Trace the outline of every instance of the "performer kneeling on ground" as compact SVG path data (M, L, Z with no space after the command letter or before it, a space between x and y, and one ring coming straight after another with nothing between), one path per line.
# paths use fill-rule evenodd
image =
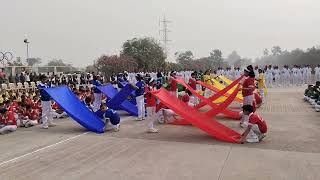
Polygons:
M88 109L92 112L94 112L94 108L92 104L92 99L90 97L86 97L85 100L85 104Z
M253 113L253 106L249 105L244 105L243 108L243 114L248 116L249 118L249 119L246 129L242 135L241 136L241 142L244 143L244 142L255 143L260 142L265 136L266 131L267 133L267 125L265 121L259 116Z
M163 108L162 110L164 123L171 123L177 120L179 120L179 116L174 112L170 109L166 108Z
M159 110L164 114L162 114L164 123L171 123L177 120L181 120L180 116L178 115L172 110L164 106ZM187 90L185 95L182 99L182 101L188 105L189 106L193 107L194 105L194 104L190 102L190 94L192 94L191 92ZM158 104L161 105L161 104L162 103Z
M106 105L107 104L101 104L100 109L94 113L103 120L105 120L105 125L106 129L104 130L108 131L111 130L116 131L116 132L120 130L120 117L118 113L114 110L113 109L109 109Z
M188 105L192 107L193 107L197 104L196 99L196 97L187 89L186 88L185 93L182 97L181 100L184 102Z

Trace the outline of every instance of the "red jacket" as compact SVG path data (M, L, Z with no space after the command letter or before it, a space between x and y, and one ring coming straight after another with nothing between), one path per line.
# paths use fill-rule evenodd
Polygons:
M7 126L8 125L17 125L16 118L15 120L14 113L12 112L8 112L8 113L7 117L0 116L0 124Z
M266 133L267 131L267 125L266 123L260 116L253 113L252 112L249 116L249 124L257 124L261 133Z
M146 86L145 89L146 95L145 93L146 101L146 107L155 107L156 105L156 100L155 96L154 96L151 94L152 88L148 86Z
M242 86L243 86L242 93L243 97L249 96L254 94L253 93L255 89L256 88L253 88L249 90L243 89L245 88L249 88L249 86L251 86L255 87L255 79L250 77L249 77L245 79Z
M190 78L189 81L189 83L188 83L190 87L194 89L195 91L196 89L196 79L192 78Z
M39 115L35 110L31 110L31 112L28 111L24 112L23 116L26 116L24 117L29 116L27 117L31 120L39 120Z

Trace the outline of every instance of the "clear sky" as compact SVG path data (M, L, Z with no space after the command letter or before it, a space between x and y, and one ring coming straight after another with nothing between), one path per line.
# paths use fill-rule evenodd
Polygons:
M26 57L26 49L23 40L26 36L31 42L30 53L32 57L40 57L45 62L54 58L60 58L77 66L86 66L102 54L118 54L123 42L129 38L150 36L159 39L159 20L164 14L173 22L169 25L170 31L169 37L172 41L169 47L170 57L177 51L192 50L196 57L207 56L211 50L217 48L222 50L224 56L228 55L232 50L236 50L242 57L254 58L262 55L262 49L278 45L285 49L291 50L297 47L304 49L320 44L320 0L315 0L0 0L0 15L1 19L0 32L0 51L12 51L15 56Z

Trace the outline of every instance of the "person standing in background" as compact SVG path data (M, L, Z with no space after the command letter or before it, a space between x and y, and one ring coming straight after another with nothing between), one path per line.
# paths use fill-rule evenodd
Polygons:
M312 73L312 69L309 64L307 67L307 84L312 83L311 79Z
M95 75L97 76L94 76L92 84L93 84L94 92L94 100L93 105L94 109L92 110L96 111L99 110L101 105L102 99L102 95L101 91L96 87L102 86L100 75Z
M16 74L15 77L15 82L13 83L17 83L20 82L20 78L18 74Z
M317 68L316 66L314 70L315 72L315 82L320 81L320 65L317 65Z
M25 82L25 78L24 73L21 73L20 76L20 82L23 84Z
M137 82L136 84L131 84L131 86L135 89L136 99L138 111L138 118L136 120L138 121L145 120L145 102L144 100L145 84L143 80L143 78L141 74L137 74L136 78Z
M42 128L45 129L49 129L47 128L52 127L56 126L53 122L52 110L51 105L51 98L49 94L45 91L46 88L50 88L51 87L47 85L47 78L45 75L41 75L40 77L40 81L41 81L38 86L38 88L40 91L40 95L42 111Z
M25 80L30 86L30 77L29 73L26 73L25 76Z

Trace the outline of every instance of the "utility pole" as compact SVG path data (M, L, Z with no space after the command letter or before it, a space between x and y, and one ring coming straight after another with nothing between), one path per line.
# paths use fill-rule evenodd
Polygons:
M27 54L27 62L29 58L29 45L30 41L28 39L24 39L24 43L26 44L26 48L27 52L26 50Z
M167 20L165 16L166 15L164 15L162 20L159 21L160 29L159 34L160 32L161 40L162 42L164 47L165 55L168 56L168 43L172 40L169 40L168 35L168 34L170 31L168 28L168 24L172 22L172 21Z

